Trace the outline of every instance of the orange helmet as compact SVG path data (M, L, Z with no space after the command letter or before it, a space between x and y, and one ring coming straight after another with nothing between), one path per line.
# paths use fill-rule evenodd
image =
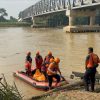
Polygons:
M59 64L60 60L59 58L55 58L54 60L57 64L58 62Z
M49 50L48 55L52 55L52 52L50 51Z
M31 55L31 52L29 51L28 50L27 55Z
M38 51L37 50L36 55L39 55L41 53Z
M54 60L52 57L50 60L50 62L51 64Z

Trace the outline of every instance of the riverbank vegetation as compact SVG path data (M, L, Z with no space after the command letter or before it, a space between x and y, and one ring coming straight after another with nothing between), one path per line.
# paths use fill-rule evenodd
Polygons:
M4 75L1 76L4 78L0 78L0 100L22 100L22 97L19 92L17 88L15 82L13 86L9 85L6 80L4 76Z
M0 22L0 27L22 27L31 26L31 24L26 22Z
M12 16L11 15L9 19L7 19L8 14L4 8L0 8L0 27L20 27L25 26L23 27L28 26L30 26L32 24L28 22L18 22L18 19L17 19Z

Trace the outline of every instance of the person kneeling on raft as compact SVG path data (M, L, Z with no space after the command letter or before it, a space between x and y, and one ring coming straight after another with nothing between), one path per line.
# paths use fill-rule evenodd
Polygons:
M47 74L47 70L50 63L53 63L54 61L53 57L52 59L51 57L49 64L48 64L43 63L41 69L42 74L43 73L46 78L47 81L48 79Z
M59 68L60 59L59 58L55 58L54 61L55 62L50 63L50 64L47 70L48 79L49 85L49 89L52 89L52 86L53 78L56 78L57 80L57 84L56 82L55 86L58 86L59 81L60 83L60 78L61 72ZM60 74L59 76L57 73L58 71Z

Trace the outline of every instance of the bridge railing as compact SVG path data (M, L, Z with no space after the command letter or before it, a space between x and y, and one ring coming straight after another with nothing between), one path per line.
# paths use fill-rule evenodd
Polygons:
M38 2L34 5L33 5L30 7L21 12L20 11L19 17L21 17L23 19L33 16L35 16L46 13L47 12L57 11L66 9L68 6L70 0L41 0Z
M97 3L99 3L100 5L100 0L41 0L38 2L34 5L33 5L21 12L20 11L19 18L25 19L35 16L41 15L52 12L56 12L65 10L70 6L72 9L76 7L76 10L78 6L79 8L85 5L88 5L86 6L91 5Z

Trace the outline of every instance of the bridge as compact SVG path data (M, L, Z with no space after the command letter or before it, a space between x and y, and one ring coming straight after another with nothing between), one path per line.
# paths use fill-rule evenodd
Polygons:
M100 0L41 0L39 1L35 4L27 8L19 13L19 18L23 20L28 20L32 19L33 21L33 27L38 25L37 20L41 21L40 22L44 20L44 21L48 27L47 22L48 24L51 18L52 20L52 15L53 17L56 13L56 15L62 14L66 16L67 16L68 20L67 19L65 19L69 22L67 26L65 27L64 28L65 31L69 32L86 31L100 31L100 27L99 25L100 23L98 23L98 25L94 22L96 22L96 17L97 15L100 19ZM75 25L75 20L76 20L75 18L78 17L89 17L89 25ZM57 17L59 16L55 16Z

